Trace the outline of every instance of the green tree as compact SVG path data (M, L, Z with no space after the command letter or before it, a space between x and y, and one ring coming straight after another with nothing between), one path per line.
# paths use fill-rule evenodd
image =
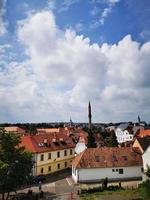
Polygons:
M107 141L107 146L110 147L117 147L118 145L117 138L114 131L113 130L110 132L110 136Z
M95 138L93 133L92 130L89 129L88 132L88 142L87 147L90 148L95 148L96 147Z
M15 191L22 186L26 184L31 176L32 162L32 156L30 153L26 152L24 148L23 147L19 147L20 140L20 136L16 133L7 133L4 129L0 129L0 194L2 194L2 200L6 199L7 200L10 192Z
M31 124L29 124L26 128L26 133L29 133L31 135L35 135L37 132L37 130L35 126Z

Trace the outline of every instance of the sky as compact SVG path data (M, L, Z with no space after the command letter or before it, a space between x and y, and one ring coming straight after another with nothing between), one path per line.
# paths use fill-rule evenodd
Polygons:
M40 122L69 121L70 117L75 122L88 122L88 116L87 110L89 100L92 106L92 122L104 122L137 121L137 116L140 115L141 119L150 122L150 50L150 0L41 0L0 0L0 123L7 122L15 123L24 122Z

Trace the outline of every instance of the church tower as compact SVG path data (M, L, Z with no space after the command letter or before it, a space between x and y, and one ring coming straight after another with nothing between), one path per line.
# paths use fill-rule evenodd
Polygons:
M89 102L88 108L88 112L89 124L89 128L91 131L92 125L92 120L91 107L90 100Z
M141 120L139 114L138 117L138 122L140 125Z

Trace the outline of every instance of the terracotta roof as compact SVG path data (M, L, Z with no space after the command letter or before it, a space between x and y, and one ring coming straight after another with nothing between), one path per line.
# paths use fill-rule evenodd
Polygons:
M146 129L148 130L140 130L138 134L137 133L137 137L143 137L150 136L150 129Z
M27 151L35 153L36 151L37 153L36 145L33 141L33 140L32 136L26 135L28 136L22 136L21 139L21 144L20 142L19 146L24 146Z
M78 168L99 168L120 167L137 166L141 166L142 164L142 159L141 155L134 152L132 148L130 147L124 147L120 148L116 147L103 147L101 148L89 148L84 151L80 154L76 156L72 162L73 167Z
M38 153L52 151L64 149L73 148L75 147L75 145L71 138L70 139L67 135L60 133L62 134L58 133L53 134L43 133L45 134L30 135L22 136L21 138L21 142L20 146L24 146L28 151L32 152L36 152Z

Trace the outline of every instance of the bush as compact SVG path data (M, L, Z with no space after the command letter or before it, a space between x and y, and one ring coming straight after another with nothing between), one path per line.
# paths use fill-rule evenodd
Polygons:
M103 191L101 187L96 187L98 188L93 188L85 189L81 189L81 194L92 193L99 192Z
M118 185L110 185L108 188L108 190L113 191L120 189Z
M139 185L139 188L145 188L146 195L149 197L150 195L150 180L146 180L146 181Z
M145 186L147 195L150 196L150 180L146 180Z

